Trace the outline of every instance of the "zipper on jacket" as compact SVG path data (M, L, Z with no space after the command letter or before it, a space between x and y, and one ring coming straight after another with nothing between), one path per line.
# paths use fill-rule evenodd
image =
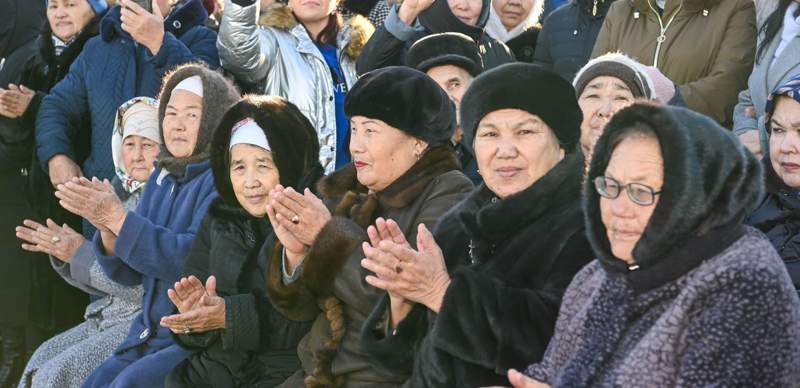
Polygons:
M653 61L653 67L658 68L658 61L662 44L666 39L665 33L681 10L683 4L682 0L678 7L678 8L669 20L666 25L664 25L661 16L653 6L650 0L647 1L649 7L655 15L659 24L660 32L659 36L657 38L657 44Z

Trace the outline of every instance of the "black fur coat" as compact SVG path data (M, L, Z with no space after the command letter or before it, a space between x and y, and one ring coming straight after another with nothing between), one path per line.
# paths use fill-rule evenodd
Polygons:
M376 306L362 333L363 345L380 367L395 370L413 371L406 387L471 387L509 384L504 374L508 368L521 368L531 361L541 359L553 331L563 293L573 277L593 256L585 235L580 201L583 158L579 152L570 154L530 188L501 201L483 185L443 219L436 229L435 236L444 253L452 282L446 293L438 317L418 304L406 319L400 323L392 336L383 336L388 296Z

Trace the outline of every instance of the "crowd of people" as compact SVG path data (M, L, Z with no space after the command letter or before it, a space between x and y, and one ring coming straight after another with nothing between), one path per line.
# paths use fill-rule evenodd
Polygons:
M10 22L0 26L0 270L0 387L377 387L800 386L800 1L788 0L9 0L0 3Z

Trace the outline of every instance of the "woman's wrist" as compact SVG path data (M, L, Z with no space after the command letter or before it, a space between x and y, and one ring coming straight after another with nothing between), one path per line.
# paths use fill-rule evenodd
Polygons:
M113 219L104 226L112 233L116 236L120 236L119 235L123 226L128 213L123 209L118 216L111 218Z
M436 280L433 290L427 299L424 304L432 311L438 314L441 308L445 294L451 283L450 277L445 273Z
M390 321L389 319L391 325L390 330L396 329L399 324L405 319L413 308L414 303L404 298L400 298L390 297L390 308L389 313Z
M307 249L301 252L294 252L289 250L284 247L284 256L285 260L284 265L287 273L290 274L294 273L295 269L302 263L305 258L307 254Z

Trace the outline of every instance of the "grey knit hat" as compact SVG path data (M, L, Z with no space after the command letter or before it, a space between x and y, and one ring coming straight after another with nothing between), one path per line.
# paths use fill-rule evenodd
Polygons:
M617 78L624 82L635 98L656 99L656 94L654 84L652 79L646 71L644 65L621 53L607 53L591 60L579 70L573 82L576 94L576 96L580 96L590 81L600 76L609 76Z

